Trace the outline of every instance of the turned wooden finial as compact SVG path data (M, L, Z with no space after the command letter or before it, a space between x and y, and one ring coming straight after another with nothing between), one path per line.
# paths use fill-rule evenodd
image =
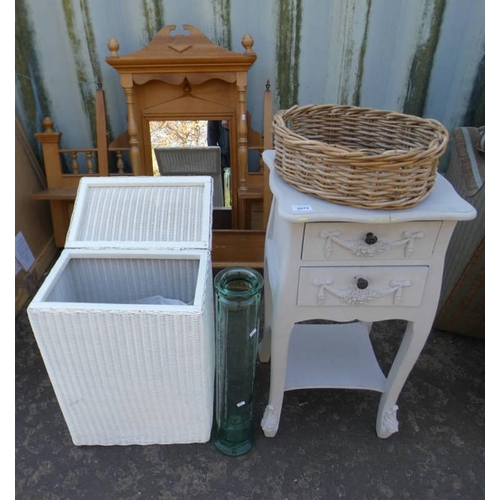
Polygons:
M119 43L117 39L113 38L112 38L108 40L108 45L107 45L110 52L110 57L118 57Z
M254 46L254 41L251 35L247 33L245 34L244 34L241 42L243 47L245 48L245 53L248 54L254 54L254 51L252 50L253 44Z
M51 128L54 124L53 120L49 117L45 117L42 122L42 124L44 128L44 132L50 133L55 131Z
M268 79L265 86L266 87L266 91L269 91L270 89L270 83L269 79Z

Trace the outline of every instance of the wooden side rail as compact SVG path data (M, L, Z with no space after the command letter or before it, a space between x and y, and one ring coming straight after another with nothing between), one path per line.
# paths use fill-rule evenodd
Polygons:
M75 202L74 201L76 197L77 188L56 188L54 189L48 189L34 193L32 196L32 199L39 200L50 200Z

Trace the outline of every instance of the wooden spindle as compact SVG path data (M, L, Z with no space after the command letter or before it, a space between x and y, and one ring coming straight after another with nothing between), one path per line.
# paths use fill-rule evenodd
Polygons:
M123 174L124 172L124 165L122 157L122 153L121 151L117 151L116 153L117 157L117 169L119 174Z
M91 151L87 151L86 153L87 161L87 172L90 174L92 174L94 169L93 170L92 153Z
M72 164L71 162L72 173L74 174L78 174L79 172L77 157L77 153L78 152L74 151L72 153L71 151Z

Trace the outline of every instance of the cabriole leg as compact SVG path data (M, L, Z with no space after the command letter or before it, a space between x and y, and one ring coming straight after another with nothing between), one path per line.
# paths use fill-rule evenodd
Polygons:
M396 403L400 393L408 377L424 346L431 329L431 324L427 321L419 321L415 322L408 322L403 339L390 371L386 384L386 388L381 397L378 410L376 425L377 436L381 438L386 438L398 431L399 423L398 425L397 414L398 407Z
M288 354L288 348L290 336L294 323L286 318L286 313L282 307L281 311L277 311L276 318L272 325L273 337L271 347L271 367L270 390L269 400L267 405L261 422L261 426L266 437L274 437L278 430L284 394Z

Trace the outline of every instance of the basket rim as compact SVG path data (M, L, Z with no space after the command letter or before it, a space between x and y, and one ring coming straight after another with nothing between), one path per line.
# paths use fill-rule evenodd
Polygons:
M442 123L432 118L425 118L393 111L373 108L348 105L336 105L324 104L322 105L307 105L303 106L295 105L290 108L280 110L273 116L273 132L289 146L293 141L293 147L299 148L303 151L309 149L314 150L317 154L318 148L324 156L332 156L338 160L339 158L352 160L356 159L360 160L367 159L374 161L380 160L389 161L402 161L410 159L420 161L430 158L440 157L446 150L449 139L449 133ZM320 110L332 110L341 112L354 111L358 114L366 113L378 115L408 122L416 122L421 126L432 127L436 137L426 144L409 149L388 149L381 153L374 153L366 154L369 148L354 150L335 144L330 144L314 139L309 139L287 127L286 120L292 119L294 114L308 112L313 109Z

